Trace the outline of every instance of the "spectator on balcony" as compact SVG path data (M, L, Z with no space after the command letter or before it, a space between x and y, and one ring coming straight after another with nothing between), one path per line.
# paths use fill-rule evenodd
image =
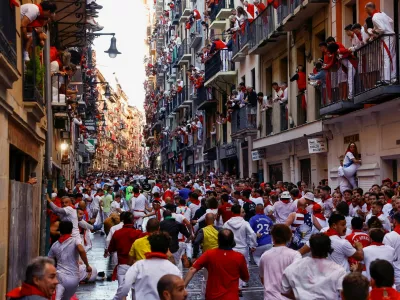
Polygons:
M253 2L255 6L257 9L255 13L255 16L258 17L266 8L265 4L264 4L259 0L254 0Z
M336 42L334 38L332 37L328 37L326 41L328 45L331 44L335 44L335 42L338 46L337 55L338 58L341 63L341 68L346 75L347 79L348 90L347 101L352 100L353 96L353 86L356 69L358 65L357 59L348 49L344 47L344 45L339 42ZM345 94L342 98L342 99L346 99L346 98Z
M308 79L310 80L309 84L315 87L322 86L323 88L326 86L325 83L326 72L322 68L322 64L321 62L317 62L315 65L315 70L313 74L309 74Z
M49 1L43 1L39 4L32 4L30 3L21 5L20 11L21 19L21 29L22 37L25 43L24 54L24 61L29 61L29 51L31 47L33 42L32 35L32 29L39 33L43 33L41 29L47 22L50 17L56 12L57 8L56 4Z
M301 106L303 110L305 113L305 118L306 116L307 105L306 98L307 78L306 74L303 70L305 69L302 65L298 65L296 72L296 73L290 80L291 82L295 81L297 82L298 90L298 94L301 95Z
M218 52L219 52L220 58L222 63L221 67L221 71L226 72L229 70L229 66L228 55L227 56L228 49L226 43L218 38L214 38L214 39L211 46L210 53L210 54L214 54Z
M249 18L248 14L244 9L243 7L239 6L238 6L236 10L236 17L239 23L240 29L241 27L242 32L244 32L244 30L246 22Z
M266 135L270 135L273 134L272 123L272 95L270 96L266 96L261 92L260 91L257 95L258 101L260 105L260 111L262 112L266 111Z
M250 24L254 19L255 17L255 5L250 3L249 4L247 0L240 0L243 5L246 9L247 17Z
M288 97L287 84L285 81L280 87L277 82L272 82L272 87L275 91L274 102L279 102L280 106L280 119L281 131L287 130L288 126L288 113L287 109Z
M252 86L248 86L247 89L247 93L245 97L245 102L248 106L247 111L248 125L253 125L251 126L255 127L256 121L257 105L258 101L257 94L254 90Z
M380 12L376 10L376 5L372 2L366 3L365 9L367 13L372 19L373 29L367 29L370 34L384 35L381 38L381 43L380 47L384 48L379 52L383 53L383 70L381 70L381 79L380 84L386 84L393 83L397 81L397 73L395 64L396 60L396 39L394 29L394 23L392 19L386 14L384 12ZM378 59L382 59L379 56Z

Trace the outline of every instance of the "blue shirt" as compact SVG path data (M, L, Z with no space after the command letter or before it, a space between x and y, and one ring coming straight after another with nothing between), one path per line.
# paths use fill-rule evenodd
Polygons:
M256 215L252 217L249 221L249 223L253 230L257 235L262 235L259 237L257 237L257 240L258 246L261 246L273 243L272 242L270 232L273 225L273 221L267 216L263 214L256 214Z
M179 190L179 195L182 199L187 200L189 197L190 192L191 194L191 190L187 188L182 188L184 189Z

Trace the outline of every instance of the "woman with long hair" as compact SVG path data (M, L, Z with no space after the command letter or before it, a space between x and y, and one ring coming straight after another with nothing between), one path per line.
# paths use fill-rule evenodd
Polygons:
M357 184L355 180L355 174L360 166L361 165L361 161L359 158L357 147L355 143L350 143L347 148L344 159L343 164L343 169L344 175L352 186L352 189L357 188Z

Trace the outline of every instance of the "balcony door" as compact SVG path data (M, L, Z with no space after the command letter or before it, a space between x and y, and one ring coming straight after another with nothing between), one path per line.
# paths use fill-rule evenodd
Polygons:
M307 158L309 159L304 159L300 160L300 175L301 181L304 181L309 187L311 184L311 159Z

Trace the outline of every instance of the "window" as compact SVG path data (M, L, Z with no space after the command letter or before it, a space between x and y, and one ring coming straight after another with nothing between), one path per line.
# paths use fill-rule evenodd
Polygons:
M251 85L255 91L255 69L254 67L251 71Z
M36 166L36 162L28 155L11 145L10 144L9 176L10 180L13 180L23 182L27 182L29 179L29 177L34 170Z
M16 17L15 8L10 6L10 1L0 1L0 51L15 68L17 63L16 54Z

